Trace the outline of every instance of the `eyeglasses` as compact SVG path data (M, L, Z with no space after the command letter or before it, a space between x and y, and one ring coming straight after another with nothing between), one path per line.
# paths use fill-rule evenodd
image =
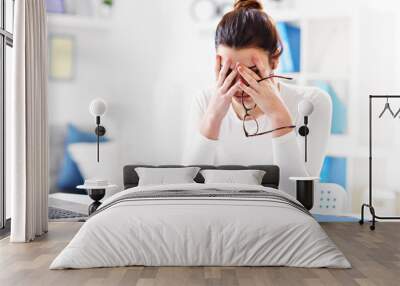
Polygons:
M246 137L251 137L263 135L274 132L279 130L291 128L295 128L296 126L295 125L285 126L280 127L270 130L262 132L259 132L259 124L257 120L254 116L250 114L250 111L255 109L257 106L257 104L255 104L251 107L247 107L244 102L244 91L242 91L241 98L241 102L243 107L245 111L245 114L243 118L243 127L244 133ZM270 78L281 78L289 80L291 80L294 78L283 76L270 74L272 75L269 76L256 81L259 82L266 80Z

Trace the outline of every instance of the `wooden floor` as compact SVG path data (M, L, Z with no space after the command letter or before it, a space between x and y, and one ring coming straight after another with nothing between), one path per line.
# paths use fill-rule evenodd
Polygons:
M51 222L49 234L30 244L10 244L7 238L0 241L0 286L35 285L73 286L78 285L138 285L142 286L159 285L175 286L184 285L225 285L229 286L240 285L344 285L348 286L355 285L400 285L400 223L381 222L377 225L377 229L373 232L369 230L368 225L361 226L354 223L324 223L323 227L350 261L354 268L348 270L336 269L311 269L280 267L137 267L109 268L82 270L48 270L48 266L54 258L63 248L80 227L82 223L71 223Z

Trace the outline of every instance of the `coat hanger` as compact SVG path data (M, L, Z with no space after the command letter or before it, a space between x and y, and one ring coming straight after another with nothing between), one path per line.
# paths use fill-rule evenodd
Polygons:
M400 108L398 112L397 110L396 116L394 113L391 108L387 97L386 99L387 100L386 102L383 110L379 116L380 119L386 111L387 109L395 119L395 117L396 117L400 110Z
M394 118L396 118L400 113L400 107L399 110L395 113Z

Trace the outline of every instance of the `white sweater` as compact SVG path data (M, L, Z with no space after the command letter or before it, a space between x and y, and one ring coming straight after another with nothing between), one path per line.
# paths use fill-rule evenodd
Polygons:
M295 183L289 180L289 176L319 176L325 154L325 150L330 133L332 110L330 96L320 89L312 87L304 87L280 83L280 95L287 106L297 127L292 131L282 136L273 138L270 134L247 138L244 134L241 121L231 106L222 123L218 140L211 140L201 135L199 131L199 123L205 112L211 96L215 91L214 87L204 90L194 98L191 108L191 118L188 123L186 147L184 151L183 164L203 164L220 165L229 164L246 165L261 164L265 165L274 164L280 166L280 189L285 191L295 196ZM297 129L303 124L303 118L298 114L297 109L298 103L304 98L310 99L314 106L314 112L309 116L308 155L308 162L304 163L304 137L297 135ZM260 126L260 132L271 129L268 119L265 115L257 119Z

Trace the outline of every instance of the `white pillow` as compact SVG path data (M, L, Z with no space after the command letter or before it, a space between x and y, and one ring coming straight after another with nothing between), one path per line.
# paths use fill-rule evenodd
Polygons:
M118 187L114 189L107 190L105 197L109 197L119 191L123 190L123 167L118 155L119 150L118 145L114 142L102 142L100 145L100 162L97 162L97 143L76 143L68 145L68 149L73 159L77 164L80 171L84 179L95 179L93 178L106 179L111 184L116 184Z
M266 172L261 170L223 170L207 169L200 172L204 178L206 183L233 183L240 184L257 185L261 185L264 176Z
M194 180L200 169L199 167L192 167L170 168L156 168L140 167L136 167L135 170L139 177L139 186L152 185L178 184L191 183L195 183Z

